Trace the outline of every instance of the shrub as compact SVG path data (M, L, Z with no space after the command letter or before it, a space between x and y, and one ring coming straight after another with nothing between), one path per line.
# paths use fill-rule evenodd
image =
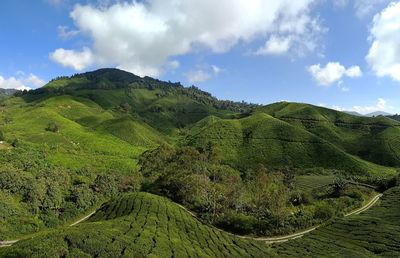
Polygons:
M332 207L328 203L324 202L320 202L316 204L314 214L314 218L315 218L322 221L331 219L334 216L335 212Z
M59 131L59 126L54 122L49 122L46 128L44 129L47 131L55 133Z

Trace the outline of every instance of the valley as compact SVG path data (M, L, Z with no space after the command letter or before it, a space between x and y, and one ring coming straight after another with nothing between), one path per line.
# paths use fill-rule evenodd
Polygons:
M243 102L223 101L195 87L184 87L179 83L164 82L148 77L140 77L118 69L101 69L96 71L54 79L42 88L2 96L0 106L0 241L9 246L0 249L0 256L8 257L61 257L296 257L300 255L314 257L339 255L349 257L392 257L397 254L398 237L390 233L397 228L399 194L400 140L400 122L386 117L363 117L301 103L281 102L263 106ZM8 243L13 239L22 239L16 243Z

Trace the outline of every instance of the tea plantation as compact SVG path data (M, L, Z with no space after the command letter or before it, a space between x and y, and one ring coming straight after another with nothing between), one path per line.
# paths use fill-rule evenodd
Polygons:
M385 192L380 204L361 214L337 220L326 226L318 229L300 239L295 240L274 247L280 257L399 257L400 251L400 188L397 187Z
M268 245L263 242L242 239L200 223L187 212L177 205L165 198L146 193L129 194L109 202L100 208L88 221L73 227L41 234L29 240L22 241L9 248L0 250L0 256L5 257L267 257L271 256Z

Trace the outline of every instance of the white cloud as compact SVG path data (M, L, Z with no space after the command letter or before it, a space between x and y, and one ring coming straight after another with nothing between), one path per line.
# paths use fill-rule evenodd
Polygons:
M189 83L194 84L204 82L212 78L217 76L222 72L225 70L215 65L198 65L197 69L195 70L189 71L189 72L185 74L187 79Z
M321 106L334 109L340 111L353 111L364 115L370 113L378 111L382 111L386 112L393 113L395 109L393 106L389 105L387 100L383 98L378 98L378 99L375 104L371 105L360 106L358 105L352 107L348 107L346 108L341 106L335 105L331 106L318 104Z
M319 64L311 65L313 66L308 67L308 71L309 71L313 78L319 85L324 86L329 86L336 82L340 82L343 77L346 76L351 78L363 76L360 67L356 66L353 66L346 69L344 66L337 62L328 62L324 68Z
M56 62L82 70L91 64L98 65L114 65L140 75L159 75L168 60L175 56L184 55L198 49L208 49L215 53L224 53L240 42L248 43L256 39L270 40L271 35L290 38L297 44L291 44L291 48L303 53L309 50L313 50L319 45L316 41L318 34L323 31L317 19L311 17L310 10L316 0L251 0L222 0L218 1L210 0L176 0L172 1L158 0L122 2L99 6L87 5L76 5L70 14L77 28L82 34L90 37L93 42L90 53L96 56L96 60L87 61L79 51L60 49L50 55L62 54L62 58L52 58ZM65 58L75 60L65 62ZM86 62L77 62L83 58Z
M390 112L394 108L387 105L387 100L383 99L384 98L379 98L376 104L371 106L354 106L351 111L355 111L362 114L365 114L377 111L385 111Z
M353 66L349 68L345 71L345 75L351 78L360 77L362 76L362 72L359 66Z
M69 67L74 69L80 71L93 64L95 59L93 54L91 50L90 49L85 47L82 51L80 51L60 49L55 50L54 52L50 54L50 59L60 64L65 67Z
M394 0L332 0L333 5L336 7L342 8L347 6L350 5L348 4L353 2L352 6L354 9L356 16L361 19L365 18L376 12L378 10L389 3Z
M376 75L380 77L387 76L391 77L393 80L400 81L400 2L396 3L392 3L380 13L375 16L373 20L372 27L370 31L370 38L372 42L369 52L366 58L369 64Z
M30 75L26 77L22 77L26 74L22 71L18 71L17 73L18 77L14 77L14 76L7 78L5 78L0 75L0 88L7 89L28 90L29 90L33 88L37 88L42 86L46 83L41 79L37 76L33 74L28 74Z
M77 30L71 30L67 27L69 26L58 26L58 33L60 38L65 39L69 39L79 34L79 31Z
M354 3L354 9L355 7L356 14L359 18L363 18L373 13L381 6L389 3L392 0L355 0Z
M195 84L196 83L200 83L209 80L211 77L210 73L207 72L203 70L194 70L196 71L191 71L186 74L187 79L189 83Z
M33 88L37 88L43 86L45 83L45 81L41 79L37 76L31 73L27 78L23 79L24 83L28 85L33 86Z
M277 55L286 54L289 50L291 46L292 42L291 38L287 37L279 37L274 35L270 37L268 41L266 41L265 45L257 50L254 54L261 55Z
M214 74L216 75L220 74L223 70L223 69L215 65L213 65L211 66Z

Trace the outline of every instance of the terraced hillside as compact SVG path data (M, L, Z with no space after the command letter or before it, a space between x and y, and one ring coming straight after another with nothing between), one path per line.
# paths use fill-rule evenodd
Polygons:
M366 175L379 173L381 175L394 173L390 169L368 162L347 153L342 149L322 138L308 131L304 127L295 125L271 116L262 112L257 112L252 115L241 119L224 119L213 117L207 118L201 121L190 129L188 134L184 141L188 145L204 148L211 143L225 160L230 163L243 169L256 164L261 163L268 167L279 167L287 165L297 167L305 168L320 167L343 170L350 174Z
M231 183L223 181L233 175L235 182L245 182L232 191L240 195L251 177L246 178L246 172L257 169L258 162L271 169L289 166L296 172L303 172L307 169L330 169L331 174L343 176L358 175L380 179L394 174L398 165L400 142L399 122L386 118L371 118L357 117L326 109L295 103L280 103L264 107L250 104L219 100L195 87L184 88L180 83L164 82L147 77L143 78L117 69L101 69L97 71L54 79L42 88L29 92L16 92L15 96L0 100L0 131L2 139L0 146L0 213L0 240L16 238L22 235L60 226L91 209L97 204L121 193L137 191L146 184L137 161L145 151L156 149L159 145L185 149L187 144L198 148L189 153L198 153L204 163L203 156L217 160L218 164L207 169L202 164L200 169L195 168L192 179L198 180L198 171L202 173L202 185L193 180L196 186L211 186L222 193L218 201L230 208L234 206L223 201L226 188L220 188L220 184L231 187ZM208 197L201 200L203 207L210 207ZM283 185L283 177L276 170L279 185ZM205 192L204 196L211 196L214 192ZM325 173L310 173L318 177ZM165 167L164 159L158 165ZM232 194L231 199L236 201L237 197ZM177 166L182 167L178 157ZM194 164L190 159L187 164ZM288 201L287 206L293 205Z
M266 243L238 238L200 223L180 207L165 198L145 193L139 193L124 196L106 204L87 221L76 226L39 235L29 240L22 241L9 248L0 249L0 256L5 257L134 257L267 257L272 256Z
M308 131L331 143L349 153L375 163L387 166L400 166L400 123L396 121L383 116L373 117L366 117L354 116L346 113L315 106L297 103L280 102L259 108L259 111L266 113L276 118Z
M326 226L318 229L300 239L279 245L274 248L280 257L398 257L400 252L400 188L397 187L385 192L380 204L361 214L337 220Z

